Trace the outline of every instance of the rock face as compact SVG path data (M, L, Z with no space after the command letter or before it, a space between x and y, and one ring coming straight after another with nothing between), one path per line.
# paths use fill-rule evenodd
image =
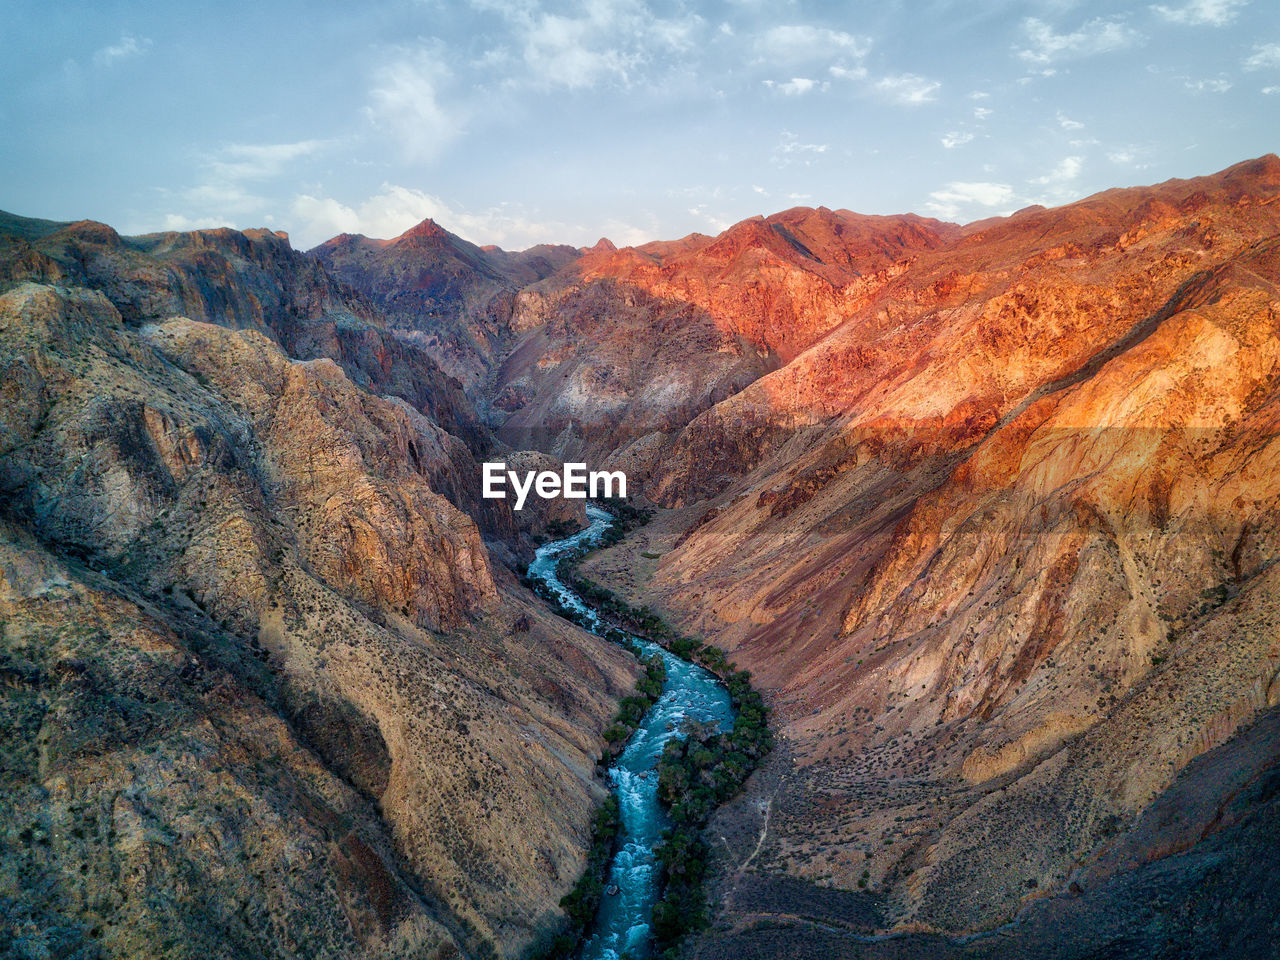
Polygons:
M783 364L832 328L919 253L940 244L956 228L916 217L867 217L823 208L795 210L743 222L715 238L699 235L622 250L598 245L577 262L517 294L512 322L519 336L491 374L491 418L505 443L549 450L559 456L604 462L642 480L657 460L656 452L694 418Z
M480 500L478 458L554 469L559 457L622 470L664 511L640 535L590 560L594 575L730 649L772 699L780 749L714 824L716 926L688 950L699 957L975 957L1172 955L1191 939L1204 955L1267 955L1279 940L1280 903L1258 855L1278 843L1275 718L1280 701L1280 160L1271 155L1203 178L1124 190L970 225L802 208L663 244L506 252L469 245L428 222L391 242L341 236L305 258L274 233L217 231L123 239L103 224L0 220L0 675L4 682L2 917L25 955L146 955L515 956L555 924L555 904L582 866L602 726L634 675L619 654L540 612L503 564L577 510L513 517L508 503Z
M561 498L543 499L531 493L520 511L512 511L520 530L535 539L555 539L565 537L587 526L588 522L584 500ZM509 470L523 476L529 472L549 471L559 474L563 471L563 462L547 454L532 449L506 454L503 459ZM514 495L508 489L508 496Z
M605 789L595 774L601 731L635 676L622 653L547 615L491 556L482 536L515 537L510 509L478 498L478 468L460 432L485 435L459 390L420 349L399 343L375 311L273 235L205 234L129 240L99 225L78 224L11 237L0 252L11 287L0 300L0 671L5 679L1 892L4 936L26 956L514 956L558 925L557 903L583 869L591 811Z
M878 926L963 932L1001 924L1029 902L1086 882L1090 863L1138 822L1193 759L1225 742L1280 699L1280 582L1276 578L1280 440L1280 161L1271 155L1204 178L1104 193L1058 210L1035 209L938 235L904 267L882 268L882 282L796 343L776 342L795 356L652 447L647 495L670 508L646 552L663 554L655 573L617 547L596 572L623 567L649 600L721 643L772 692L786 749L753 798L720 825L742 843L720 866L726 920L764 916L760 892L781 875L877 895ZM759 303L742 312L741 332L763 337ZM791 895L777 916L815 915ZM1195 825L1168 841L1179 850L1199 840Z
M425 346L446 371L471 390L483 382L490 365L510 339L510 318L515 291L548 275L579 257L579 250L566 246L540 245L521 252L508 252L495 247L478 247L446 231L430 219L392 240L378 240L350 234L340 235L310 251L310 255L323 264L333 276L367 294L383 310L395 326Z

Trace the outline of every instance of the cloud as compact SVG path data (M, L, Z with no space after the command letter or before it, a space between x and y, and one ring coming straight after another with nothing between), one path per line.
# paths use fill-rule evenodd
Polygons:
M1280 93L1280 86L1273 85L1262 88L1260 92L1265 95L1274 95Z
M765 86L777 90L787 96L796 96L811 92L816 89L825 90L828 86L826 82L820 83L812 78L796 77L788 81L778 82L767 80L762 81Z
M639 52L598 42L601 32L599 22L588 18L577 19L547 15L537 22L525 37L524 60L536 77L547 86L563 86L571 89L589 87L608 78L628 83L631 72L641 60Z
M430 218L471 242L498 244L509 249L525 248L541 242L562 242L570 235L586 235L589 231L580 226L556 221L539 221L516 204L500 204L478 211L469 211L423 191L392 184L383 184L380 192L353 206L345 204L331 197L312 194L297 194L291 204L291 234L298 249L305 249L341 233L356 233L377 238L395 237L425 219ZM617 229L611 236L616 240L632 236L624 229Z
M234 227L234 223L229 219L214 215L203 218L193 218L182 214L168 213L163 216L161 230L168 232L187 232L202 229L211 229L225 227Z
M233 144L224 148L219 155L208 161L208 165L215 178L232 181L269 179L280 176L297 160L314 154L327 145L330 141L314 139L280 144Z
M973 112L975 120L983 121L992 115L994 111L992 109L983 107L976 107Z
M967 132L960 132L954 131L946 134L941 138L941 144L948 149L953 149L957 147L968 143L974 139L974 134Z
M1065 130L1076 130L1083 129L1085 124L1070 118L1065 115L1062 111L1057 111L1056 118L1061 128Z
M930 199L925 205L926 209L945 219L953 219L960 215L963 210L974 208L988 208L984 213L990 213L989 208L1005 206L1013 202L1014 194L1012 187L1006 184L989 182L951 182L944 187L930 193Z
M642 0L582 0L566 13L549 13L529 3L473 2L473 6L500 14L512 30L526 73L524 77L508 77L508 85L526 84L542 90L554 88L583 89L611 83L627 88L639 80L642 73L664 59L679 58L699 49L706 23L698 14L685 13L671 17L659 17Z
M1056 185L1065 183L1075 179L1079 176L1083 166L1083 158L1078 156L1069 156L1060 161L1051 171L1043 176L1032 179L1028 182L1039 185Z
M1280 43L1255 44L1254 51L1243 63L1244 70L1252 70L1280 67Z
M835 78L843 80L864 80L868 74L866 67L858 66L850 68L842 65L832 65L829 69L829 73Z
M179 210L166 213L163 218L163 230L188 230L200 228L230 226L249 226L251 221L266 222L265 213L271 205L270 200L247 189L239 182L214 179L177 192L162 191L168 202L179 204Z
M1151 163L1142 159L1151 152L1149 148L1133 146L1128 146L1107 152L1106 156L1109 161L1118 165L1128 166L1136 170L1144 170L1151 168Z
M807 166L812 164L818 157L828 152L830 148L829 144L806 143L801 142L795 133L784 131L778 144L773 151L773 163L778 166L786 166L797 163Z
M935 94L942 84L914 74L903 74L894 76L888 76L878 80L873 84L874 90L895 102L908 105L919 105L936 99Z
M1058 205L1078 198L1079 194L1077 182L1083 169L1084 161L1082 156L1068 156L1059 161L1052 169L1042 176L1031 178L1026 182L1041 188L1038 194L1027 201L1048 206Z
M1145 38L1120 20L1096 18L1085 23L1077 31L1059 34L1052 26L1037 18L1028 18L1022 23L1027 45L1014 48L1019 58L1032 64L1047 64L1059 60L1085 57L1128 48L1141 42Z
M1200 93L1208 92L1213 93L1224 93L1232 89L1233 84L1225 75L1221 75L1217 78L1194 80L1184 80L1185 87L1193 92Z
M451 73L437 50L420 49L412 51L401 51L398 57L378 68L373 78L366 115L373 126L388 136L408 160L428 160L438 156L462 131L461 119L441 102L440 89L450 81Z
M1187 25L1207 25L1217 27L1225 26L1235 20L1240 9L1247 5L1250 0L1190 0L1180 6L1152 5L1151 10L1164 19L1172 23Z
M326 149L333 142L325 140L306 140L279 144L231 144L206 154L199 164L199 180L192 186L176 191L161 191L166 203L178 207L163 215L163 228L167 230L185 230L215 226L248 226L271 222L270 214L275 202L256 191L265 181L298 180L300 163Z
M106 46L95 51L92 57L93 63L98 67L108 68L121 61L144 55L152 45L152 41L147 38L139 38L129 34L122 34L118 43Z
M771 63L780 64L811 62L817 60L829 60L840 55L860 59L868 53L871 44L869 39L830 29L808 25L781 25L769 29L756 38L755 47L760 56Z

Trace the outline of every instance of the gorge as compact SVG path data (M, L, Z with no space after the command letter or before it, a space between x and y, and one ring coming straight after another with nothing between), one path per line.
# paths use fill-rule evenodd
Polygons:
M510 252L471 245L429 221L390 241L343 235L302 253L275 231L204 230L125 237L103 224L0 216L0 667L4 717L0 801L0 934L19 957L523 957L565 929L560 903L587 867L592 816L612 785L601 772L610 720L643 674L634 656L554 614L522 582L591 523L582 500L489 497L482 464L563 476L568 462L626 476L630 503L655 515L583 561L580 572L633 608L725 649L769 702L776 749L707 824L709 925L674 948L681 958L1270 956L1280 938L1268 856L1280 834L1280 542L1280 160L1270 154L1204 177L1121 189L968 224L801 207L674 241ZM624 787L637 757L680 722L662 701L613 776ZM698 717L727 719L711 694Z

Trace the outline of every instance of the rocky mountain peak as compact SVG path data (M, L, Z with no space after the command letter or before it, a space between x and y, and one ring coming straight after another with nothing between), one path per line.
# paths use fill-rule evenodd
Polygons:
M400 235L394 242L399 243L437 243L446 242L451 239L452 235L431 218L427 218Z

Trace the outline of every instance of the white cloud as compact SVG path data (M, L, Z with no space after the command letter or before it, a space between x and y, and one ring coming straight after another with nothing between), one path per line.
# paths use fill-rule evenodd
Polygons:
M829 73L835 78L843 80L862 80L866 78L868 73L865 67L859 66L850 68L840 65L832 65L829 69Z
M952 149L968 143L974 139L974 133L954 131L946 134L941 138L941 144L948 149Z
M1150 149L1145 147L1128 146L1108 151L1106 156L1109 161L1115 164L1130 167L1135 170L1144 170L1151 168L1151 163L1142 158L1150 153Z
M254 226L269 222L273 201L257 192L255 186L265 181L297 180L299 163L325 149L332 141L306 140L291 143L269 144L231 144L209 153L199 164L199 179L194 185L177 191L160 191L167 205L172 205L162 220L164 230L186 230L215 226Z
M193 218L182 214L168 213L163 216L161 230L168 232L187 232L196 230L226 227L235 227L231 220L214 215L204 218Z
M808 25L781 25L769 29L756 38L755 45L757 52L768 62L777 64L809 62L843 56L859 59L865 56L870 48L870 40L840 31Z
M379 193L354 206L348 205L330 197L307 194L298 194L291 203L293 243L300 249L305 249L341 233L357 233L376 238L393 238L425 219L431 218L449 230L475 243L495 243L509 249L523 248L542 242L565 242L566 236L587 234L581 226L535 220L519 205L501 204L478 211L468 211L422 191L385 183ZM617 243L625 231L610 235Z
M276 144L233 144L224 148L219 156L209 160L209 167L215 178L232 181L269 179L283 174L294 161L314 154L326 146L329 141L319 140L307 140L290 143Z
M1240 9L1247 5L1248 0L1190 0L1180 6L1152 5L1151 10L1166 20L1173 23L1188 25L1208 25L1218 27L1224 26L1235 20Z
M1280 86L1273 85L1262 88L1260 92L1265 95L1274 95L1280 93Z
M1040 185L1056 185L1065 183L1075 179L1079 176L1083 166L1083 158L1078 156L1069 156L1060 161L1051 171L1043 176L1031 179L1029 182Z
M396 145L404 156L412 160L431 160L461 133L461 120L441 102L440 88L449 81L450 72L437 50L418 49L414 51L402 51L399 56L381 67L374 74L366 115L374 127L386 134Z
M600 23L587 18L577 19L546 15L531 29L525 39L524 60L538 80L549 86L563 86L571 89L589 87L609 77L627 83L630 71L641 61L638 53L595 42Z
M882 78L874 83L874 89L894 102L910 105L918 105L934 100L936 92L942 84L914 74L902 74Z
M123 34L117 43L98 49L92 56L93 63L100 67L110 67L120 61L144 55L152 45L152 41L147 38L139 38L129 34Z
M994 111L992 109L983 107L976 107L973 112L975 119L981 121L985 120L992 115Z
M1141 42L1143 37L1120 20L1096 18L1085 23L1076 31L1068 33L1058 33L1051 25L1037 18L1028 18L1022 23L1027 45L1023 47L1015 47L1018 57L1029 63L1044 64L1063 59L1083 57L1124 49Z
M1076 130L1083 129L1085 124L1070 118L1065 115L1062 111L1058 111L1056 115L1057 120L1061 128L1065 130Z
M796 96L811 92L816 89L821 90L827 89L828 84L819 82L811 78L795 77L788 81L782 82L777 82L770 80L764 80L763 84L767 87L777 90L787 96Z
M1058 205L1078 198L1079 194L1077 182L1084 166L1083 158L1079 156L1068 156L1061 160L1047 173L1042 176L1029 179L1028 182L1041 188L1038 195L1032 197L1030 201L1048 206Z
M801 142L795 134L789 131L783 131L779 144L775 148L773 154L773 163L778 166L786 166L796 163L804 165L810 165L820 156L829 152L830 148L829 144L805 143Z
M508 84L527 84L540 89L582 89L610 83L628 87L638 81L641 74L664 58L677 57L697 50L703 39L705 20L696 14L683 13L669 18L659 17L641 0L580 0L566 13L549 13L530 3L473 2L474 6L500 13L514 32L514 40L528 73L523 78L509 77ZM720 35L732 37L732 29L726 32L721 24Z
M272 203L267 198L248 190L238 182L215 178L177 192L161 191L167 203L176 204L178 208L165 214L163 218L163 230L186 230L216 226L236 226L245 227L266 222L265 214Z
M1222 74L1217 78L1184 81L1185 88L1197 93L1225 93L1233 87L1233 83Z
M926 209L945 219L954 219L964 211L974 208L986 208L984 215L990 212L990 208L1005 206L1014 201L1014 192L1008 184L988 182L951 182L944 187L930 193L930 199L925 205Z
M1243 65L1246 70L1253 70L1280 67L1280 42L1255 45L1253 54L1246 58Z

